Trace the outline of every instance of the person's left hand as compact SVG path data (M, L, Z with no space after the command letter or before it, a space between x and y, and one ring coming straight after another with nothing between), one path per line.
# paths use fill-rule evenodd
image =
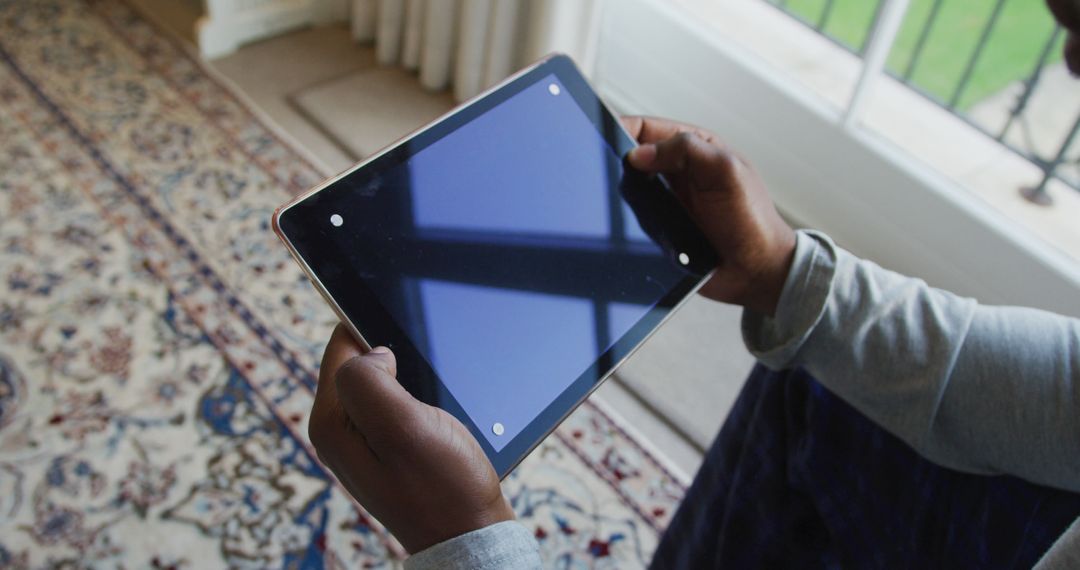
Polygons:
M344 326L338 324L325 350L308 433L321 461L330 468L352 496L396 537L411 554L443 541L492 524L515 518L512 510L502 494L497 475L476 440L458 420L446 412L416 400L396 380L396 358L388 348L376 347L365 355Z

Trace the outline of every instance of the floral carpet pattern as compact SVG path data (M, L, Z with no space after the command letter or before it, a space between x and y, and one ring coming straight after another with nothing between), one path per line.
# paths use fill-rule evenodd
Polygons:
M179 45L119 0L0 0L0 568L347 568L399 566L403 553L383 529L350 499L315 458L305 433L319 357L335 319L267 227L274 206L325 176L258 119ZM508 478L504 487L522 521L535 532L549 565L564 568L629 568L644 566L685 487L599 407L586 403Z

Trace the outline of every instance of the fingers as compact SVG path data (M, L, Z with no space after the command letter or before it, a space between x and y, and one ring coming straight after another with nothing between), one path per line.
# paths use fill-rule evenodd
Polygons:
M319 372L319 378L309 426L309 436L315 443L322 431L331 431L349 426L348 418L340 402L333 379L335 373L343 363L360 354L360 348L352 339L346 328L339 324L335 329L325 350ZM332 439L334 434L327 434Z
M682 173L686 171L692 153L701 154L703 149L694 148L692 139L688 135L672 137L659 143L643 144L629 152L627 158L631 166L645 172Z
M338 324L335 328L325 350L320 371L320 386L326 373L330 379L337 371L349 361L363 355L364 351L352 336L344 325ZM372 349L367 354L379 357L376 361L380 367L384 368L387 374L396 377L396 360L388 348L379 346Z
M318 446L317 438L324 432L348 428L350 422L338 396L334 378L336 371L347 361L360 355L361 349L344 326L339 324L334 330L325 350L319 372L319 377L309 427L309 437ZM332 440L336 435L332 433L326 434Z
M1052 14L1062 26L1073 32L1080 32L1080 5L1074 0L1047 0L1047 4Z
M641 144L654 143L669 139L682 133L694 133L708 142L719 144L719 140L713 133L695 126L671 120L651 117L633 116L620 117L621 123L631 136Z
M382 462L394 460L396 455L408 450L427 433L428 425L431 415L427 406L413 397L396 379L396 360L392 352L384 347L377 347L368 353L348 360L340 367L335 376L335 387L342 406L352 424L365 439L372 451Z
M1063 48L1066 65L1073 75L1080 77L1080 3L1076 0L1047 0L1047 4L1054 17L1067 33Z
M353 338L346 327L339 323L335 328L324 352L322 363L320 367L320 386L323 382L324 374L329 373L330 377L347 361L362 354L362 348Z
M369 471L376 460L363 437L352 427L350 419L341 403L334 380L335 373L343 363L359 355L361 350L345 328L338 324L325 351L320 369L318 384L308 426L308 436L316 449L321 462L337 472L342 460L348 460L352 471L362 476Z
M644 144L656 142L670 138L682 132L697 130L695 127L669 120L650 117L632 116L620 118L621 122L631 136L640 143Z
M631 165L640 171L677 175L685 175L693 191L704 191L721 190L734 187L737 183L736 178L740 160L736 155L717 143L706 140L694 132L681 132L675 136L656 143L644 144L631 151L627 158Z

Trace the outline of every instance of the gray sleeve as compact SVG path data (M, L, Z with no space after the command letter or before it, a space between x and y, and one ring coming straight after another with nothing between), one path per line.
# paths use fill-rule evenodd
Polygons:
M465 569L485 570L506 569L512 570L523 569L537 569L542 567L538 544L532 534L522 525L516 521L505 521L461 535L430 547L407 558L404 565L406 570L442 570Z
M1072 523L1068 529L1062 534L1034 566L1032 570L1074 570L1080 567L1080 518Z
M799 232L795 259L773 318L747 311L743 312L743 335L748 348L766 366L776 369L801 365L830 390L934 462L956 469L983 474L1009 473L1033 482L1080 492L1080 321L1034 309L984 306L857 258L816 232Z

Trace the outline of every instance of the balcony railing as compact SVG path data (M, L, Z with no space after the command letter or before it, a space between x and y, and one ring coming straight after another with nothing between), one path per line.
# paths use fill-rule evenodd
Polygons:
M1065 34L1041 3L1030 0L878 0L872 3L859 0L765 0L863 60L865 69L851 104L855 108L860 90L872 76L884 72L1037 166L1043 174L1039 183L1019 189L1027 199L1040 204L1051 204L1046 185L1054 178L1080 191L1080 153L1071 149L1080 129L1080 112L1069 128L1059 124L1056 133L1042 130L1034 135L1055 142L1037 149L1026 112L1050 64L1060 61ZM987 89L1002 89L1013 83L1021 83L1003 123L995 125L973 117L967 110L988 94ZM962 13L965 19L982 17L978 26L964 25L958 33L956 16ZM992 58L1009 56L1008 69L1003 71ZM1006 20L1011 20L1011 33L1001 34ZM919 74L934 65L930 80ZM1008 135L1022 128L1020 140ZM938 54L934 59L927 56L931 48ZM971 11L985 5L985 13ZM989 69L997 77L986 77ZM895 49L901 41L904 49Z

